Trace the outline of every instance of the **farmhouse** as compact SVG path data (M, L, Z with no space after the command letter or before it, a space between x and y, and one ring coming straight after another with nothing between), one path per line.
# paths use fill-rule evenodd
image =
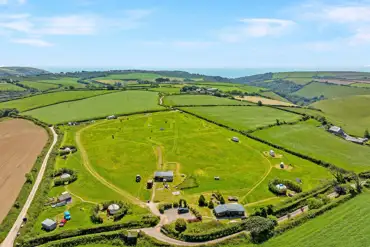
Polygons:
M71 195L67 192L63 192L58 198L58 202L64 202L68 203L72 201L72 199Z
M115 214L119 211L120 207L120 206L116 204L112 204L108 206L108 212L110 215L114 215Z
M337 126L331 126L328 130L329 132L339 136L343 136L344 134L344 133L343 129Z
M47 219L43 221L42 224L42 228L47 231L51 231L55 229L56 229L57 223L54 221L50 219Z
M154 175L154 180L157 182L164 182L164 181L168 182L172 182L174 177L173 171L156 171Z
M245 215L245 211L244 207L240 204L234 203L228 203L230 204L225 204L219 205L216 207L213 210L216 217L237 217L235 216L241 217Z

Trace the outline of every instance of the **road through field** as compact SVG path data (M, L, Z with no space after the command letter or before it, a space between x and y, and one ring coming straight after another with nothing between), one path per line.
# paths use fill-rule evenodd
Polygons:
M37 177L35 181L34 185L25 204L22 209L22 210L10 231L4 241L2 242L1 247L8 247L13 246L15 240L17 236L17 234L23 222L23 218L26 217L27 212L34 198L38 188L42 180L51 152L57 141L58 137L53 127L50 127L51 132L52 130L53 136L53 141L44 159Z

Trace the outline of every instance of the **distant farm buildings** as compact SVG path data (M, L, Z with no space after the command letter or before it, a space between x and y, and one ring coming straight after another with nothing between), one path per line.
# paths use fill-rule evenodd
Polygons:
M154 181L159 182L172 182L174 178L174 174L173 171L156 171L154 175Z
M222 204L215 207L213 211L216 217L241 217L245 215L245 211L244 207L240 204L234 203L230 203L228 204Z
M329 132L336 135L341 137L348 141L358 144L362 144L361 145L368 141L368 138L360 138L351 136L345 133L342 128L341 128L337 126L332 126L328 129L328 133Z

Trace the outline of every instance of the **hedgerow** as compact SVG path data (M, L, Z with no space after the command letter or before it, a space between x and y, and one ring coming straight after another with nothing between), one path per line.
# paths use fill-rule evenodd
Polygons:
M293 181L287 179L283 179L275 178L271 180L270 179L268 186L270 191L277 195L285 195L288 189L294 191L298 193L302 192L302 190L301 186L297 183ZM275 186L279 184L281 184L285 185L287 189L280 189L279 189Z

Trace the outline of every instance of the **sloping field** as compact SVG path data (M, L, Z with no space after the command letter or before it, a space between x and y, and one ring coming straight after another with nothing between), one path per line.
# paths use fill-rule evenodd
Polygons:
M85 88L86 86L85 84L79 83L76 81L80 78L65 77L63 78L59 78L55 80L43 80L42 82L53 84L63 85L61 86L64 87L69 87L71 86L75 88Z
M0 103L0 108L15 108L22 112L27 110L45 106L53 104L60 102L75 100L81 99L111 92L109 91L98 90L100 91L69 91L50 93L28 97L21 99L4 102Z
M171 106L178 105L176 106L185 105L248 105L248 103L230 99L206 95L175 95L171 96L168 96L164 97L164 104L167 105L173 105Z
M42 128L29 121L18 119L13 119L0 122L0 148L1 152L0 159L0 196L2 199L0 210L0 224L14 203L25 181L25 174L31 170L37 157L41 152L48 139L46 131Z
M245 96L243 97L237 96L236 99L244 101L248 101L254 103L258 103L260 100L262 104L267 105L272 105L289 106L294 106L294 104L282 101L280 101L272 99L265 98L258 96Z
M311 76L311 78L300 77L302 78L298 77L290 77L285 79L285 80L291 81L295 83L295 84L304 85L314 80Z
M59 87L59 85L48 83L41 82L37 81L23 81L19 83L21 84L28 87L36 89L40 91L46 91L44 90L54 89Z
M114 114L121 114L154 110L160 110L165 108L158 105L158 94L153 92L137 91L123 91L114 93L90 98L82 100L63 103L50 106L44 107L22 113L25 115L29 115L48 123L62 123L70 121L78 121L105 117Z
M320 101L313 104L314 107L322 110L329 121L330 121L337 125L342 127L346 131L351 134L359 136L363 136L366 129L370 130L370 113L369 109L370 103L370 95L361 95L359 96L352 96L343 98L339 98L328 100Z
M240 84L226 83L206 82L198 82L193 84L202 87L207 87L216 88L224 92L230 92L234 90L251 93L257 93L263 90L264 88L252 86L244 85Z
M273 143L320 160L331 163L350 171L357 171L355 172L370 170L370 149L369 147L356 144L346 141L329 133L322 128L317 121L311 120L293 125L285 125L257 131L251 134Z
M190 107L180 108L193 113L194 113L212 121L221 123L227 126L240 130L253 130L259 127L268 126L266 125L275 124L277 119L282 122L284 121L291 122L299 120L302 117L299 115L276 109L270 107L248 106L218 106L214 107Z
M171 191L179 191L172 187L179 184L183 178L182 173L187 177L195 177L200 187L180 191L190 202L196 204L200 193L219 190L223 192L225 197L231 195L243 197L249 193L247 200L257 200L273 196L267 187L268 180L276 176L291 179L298 177L303 179L303 189L307 190L321 183L321 179L328 179L331 175L325 169L312 163L285 153L278 159L265 156L264 152L271 149L265 145L185 113L173 112L163 112L150 114L132 116L110 121L103 120L81 131L81 142L87 153L90 164L97 173L116 186L143 200L150 198L150 192L144 188L147 180L152 178L155 170L173 170L175 175L175 181L171 184L171 189L163 191L162 185L157 183L155 199L161 201L178 201L178 197L172 195ZM274 167L282 161L294 165L294 170L285 171ZM139 173L143 179L139 184L135 182L135 175ZM236 143L229 140L234 136L239 136L240 142ZM220 176L221 180L215 181L214 176ZM80 187L81 191L89 188ZM258 193L252 193L255 188Z
M366 192L337 207L314 219L313 219L302 225L286 232L282 235L271 239L264 243L257 246L264 247L275 247L279 246L290 247L311 247L315 246L336 247L370 246L370 239L367 237L370 233L370 222L369 218L363 215L370 215L370 194Z
M0 91L25 91L25 89L16 85L8 83L0 83Z
M268 92L261 92L260 94L263 96L276 100L284 102L291 103L288 100L277 94L271 91L266 91Z
M356 87L370 88L370 83L365 83L357 82L350 85Z
M310 98L317 96L323 95L327 98L331 98L348 96L355 95L363 95L370 94L370 89L363 88L359 88L347 86L334 85L330 84L323 83L313 82L294 93L292 94L305 97Z

